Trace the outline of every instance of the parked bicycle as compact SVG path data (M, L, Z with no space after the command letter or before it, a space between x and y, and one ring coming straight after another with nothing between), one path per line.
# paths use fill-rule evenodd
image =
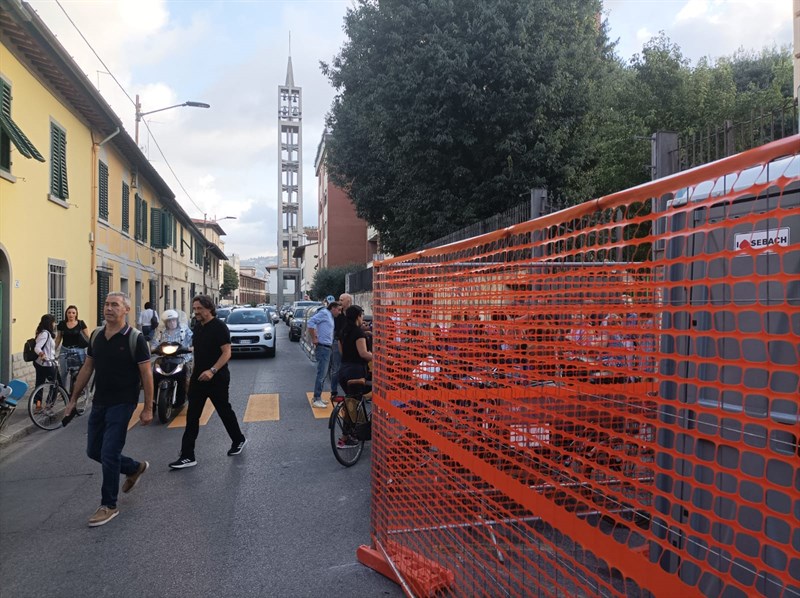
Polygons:
M16 409L17 405L19 399L24 396L28 389L28 384L20 380L11 380L7 385L0 382L0 432L6 426L11 416Z
M81 352L65 348L67 371L67 380L63 382L57 367L56 369L56 379L47 381L36 387L30 396L28 406L29 415L34 424L43 430L54 430L60 427L64 410L69 401L71 388L82 366ZM90 405L93 397L93 382L91 379L78 398L75 414L82 415Z
M364 378L347 381L347 392L345 396L339 396L331 399L336 403L330 416L329 423L331 446L337 461L345 467L354 466L363 452L365 442L371 440L371 427L372 405L371 398L368 394L371 389Z

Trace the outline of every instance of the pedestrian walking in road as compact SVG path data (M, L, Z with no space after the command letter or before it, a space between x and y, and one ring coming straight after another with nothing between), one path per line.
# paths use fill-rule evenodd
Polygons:
M337 396L338 392L338 378L341 365L341 354L339 341L341 340L341 333L347 323L346 311L353 303L353 296L347 293L342 293L339 298L339 302L341 307L339 315L335 317L334 340L331 355L330 375L331 385L331 397Z
M225 324L216 317L216 309L210 296L198 295L193 299L192 306L197 325L194 330L193 342L194 352L194 367L190 381L186 427L183 435L180 455L177 460L168 464L171 469L180 469L196 466L195 445L199 430L199 422L206 400L210 398L233 443L227 453L230 457L241 453L246 441L229 400L230 373L227 364L231 357L231 342L229 330Z
M126 494L133 489L149 466L147 461L140 462L122 454L126 439L129 422L138 404L140 387L144 388L144 405L139 417L141 425L149 425L153 416L153 387L149 348L145 336L126 322L131 306L129 297L120 291L107 294L103 310L105 325L93 331L87 351L87 356L73 387L72 395L65 411L64 426L71 419L78 398L94 371L95 375L95 391L87 430L87 456L102 464L101 505L87 523L91 527L104 525L119 514L117 503L121 474L127 475L121 490Z
M306 323L314 350L317 366L312 406L316 408L324 408L329 404L324 401L321 395L325 377L328 373L334 338L334 331L335 319L341 312L341 304L331 299L327 307L319 309Z
M148 341L152 340L154 332L158 326L159 320L157 312L153 308L151 302L147 301L145 304L144 308L140 313L138 321L142 332Z

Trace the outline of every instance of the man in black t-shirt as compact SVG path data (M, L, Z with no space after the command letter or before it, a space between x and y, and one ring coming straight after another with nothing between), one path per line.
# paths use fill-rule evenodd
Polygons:
M199 422L207 398L210 398L232 442L231 448L227 454L231 456L240 454L247 440L242 433L229 400L229 390L230 374L227 364L231 356L231 343L229 330L225 324L217 318L213 301L207 295L198 295L192 302L194 316L197 322L193 332L194 364L188 395L189 400L186 425L182 440L181 452L177 460L168 465L172 470L196 466L195 444L199 431Z
M122 454L130 420L138 405L140 386L144 388L144 405L139 417L142 426L149 424L153 416L153 385L149 348L144 336L127 324L126 319L131 307L130 300L124 293L112 292L106 297L103 313L106 324L94 336L93 343L89 345L86 360L77 377L65 415L64 426L68 423L76 406L77 399L94 371L95 375L95 392L87 429L87 456L102 464L101 505L87 523L92 527L103 525L118 515L117 501L120 475L125 474L127 478L122 487L124 493L130 492L149 466L148 461L138 462ZM131 342L134 334L137 342Z

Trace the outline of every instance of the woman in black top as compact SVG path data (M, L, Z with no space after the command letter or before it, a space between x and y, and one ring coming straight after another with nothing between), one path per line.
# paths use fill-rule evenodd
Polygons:
M81 365L84 363L89 339L87 333L87 326L84 321L78 318L78 310L76 306L71 305L66 308L64 315L64 319L57 324L57 332L55 340L55 347L63 346L59 356L59 365L62 381L66 382L67 354L74 354L79 358Z
M360 306L352 305L345 312L347 321L340 335L339 341L341 357L341 364L339 372L339 384L347 394L347 381L367 377L367 363L373 360L373 355L368 349L366 336L362 328L363 320L363 310Z

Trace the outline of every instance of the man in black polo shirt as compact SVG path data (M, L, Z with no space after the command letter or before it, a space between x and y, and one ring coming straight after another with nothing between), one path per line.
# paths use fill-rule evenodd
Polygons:
M241 431L235 414L229 401L229 390L230 374L227 364L231 356L231 342L229 330L225 324L217 318L214 304L209 296L199 295L193 299L192 305L195 318L197 322L193 332L194 366L188 393L189 400L186 425L182 440L181 453L177 460L168 465L172 470L196 466L195 444L199 431L199 421L207 398L210 398L233 444L227 454L231 456L241 453L246 441Z
M87 431L87 456L102 464L101 505L87 523L92 527L103 525L118 515L117 501L120 475L124 474L128 477L123 485L123 492L130 492L149 465L147 461L139 462L122 454L129 423L138 403L140 384L144 389L145 402L139 418L142 425L149 424L153 416L153 384L149 349L145 337L128 325L126 319L131 307L129 298L124 293L112 292L106 298L104 306L105 326L97 332L87 350L87 358L76 380L70 401L65 411L65 425L70 419L80 394L95 371L95 392ZM138 336L134 348L131 342L131 333Z

